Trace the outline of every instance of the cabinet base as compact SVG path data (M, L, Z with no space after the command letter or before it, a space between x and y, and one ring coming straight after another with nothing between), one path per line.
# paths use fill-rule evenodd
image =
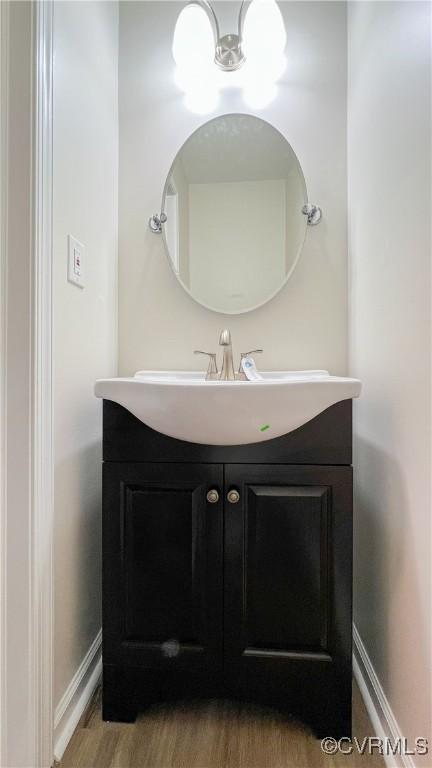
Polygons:
M295 718L310 727L317 739L328 737L339 739L343 737L351 738L352 729L351 716L351 700L342 702L337 706L333 704L329 712L327 701L311 701L307 708L303 703L284 700L284 696L250 695L233 691L229 685L223 685L217 680L167 680L160 676L155 677L154 672L150 670L120 668L113 665L104 665L103 674L102 707L102 718L106 721L133 723L139 711L143 711L156 704L189 700L206 700L210 699L233 700L242 703L271 707L286 716Z
M128 674L124 674L123 670L111 665L104 665L103 670L102 701L102 717L104 721L122 722L131 723L135 722L138 712L138 706L136 698L136 693L131 684L131 680Z

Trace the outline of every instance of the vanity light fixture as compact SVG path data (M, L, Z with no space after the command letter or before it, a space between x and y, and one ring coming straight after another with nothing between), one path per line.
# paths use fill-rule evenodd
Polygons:
M175 27L172 50L176 66L176 82L189 98L189 104L200 105L192 111L210 112L216 106L219 88L230 85L243 87L245 99L251 107L263 107L275 96L275 85L285 68L284 52L286 41L286 34L283 19L276 0L241 0L236 32L221 35L218 19L213 8L208 0L190 0L180 13Z
M238 21L238 32L234 34L228 34L221 37L219 25L215 11L208 0L191 0L180 13L176 25L173 42L173 55L178 67L187 66L191 58L197 58L197 54L202 56L204 60L212 59L217 66L224 71L234 71L244 64L245 58L242 46L242 34L244 11L244 2L241 6Z

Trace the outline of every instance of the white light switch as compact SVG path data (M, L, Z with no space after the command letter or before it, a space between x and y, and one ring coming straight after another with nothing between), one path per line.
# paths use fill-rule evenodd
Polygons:
M84 245L77 240L72 235L68 235L68 280L72 283L82 288L84 287L84 263L85 249Z

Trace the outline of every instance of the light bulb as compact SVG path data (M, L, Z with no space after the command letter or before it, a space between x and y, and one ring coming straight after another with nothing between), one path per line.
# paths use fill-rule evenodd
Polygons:
M174 59L178 68L182 70L191 70L202 66L207 67L213 63L214 58L215 44L213 32L210 20L205 11L199 5L187 5L179 14L174 32L172 50Z
M216 68L214 64L215 41L211 24L206 12L198 5L189 5L182 10L179 16L175 27L172 50L174 59L177 65L174 75L177 86L186 93L186 105L190 111L200 114L205 114L214 110L219 99Z
M243 48L246 59L260 61L261 66L265 66L266 59L269 55L282 54L286 44L286 32L281 12L275 0L252 0L245 17L243 28Z
M273 82L278 81L286 68L286 59L284 54L274 52L266 57L265 61L259 61L254 57L246 59L243 69L243 85L255 80Z

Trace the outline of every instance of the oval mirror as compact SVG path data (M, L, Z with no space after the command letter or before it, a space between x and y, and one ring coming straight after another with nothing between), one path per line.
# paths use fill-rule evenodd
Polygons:
M255 309L271 299L287 281L294 270L302 249L307 223L301 208L307 203L306 185L300 164L291 146L278 130L263 120L250 115L232 114L218 117L206 123L193 133L179 151L172 165L165 185L162 209L168 217L163 227L164 240L170 264L183 287L197 302L214 311L229 314L243 313Z

